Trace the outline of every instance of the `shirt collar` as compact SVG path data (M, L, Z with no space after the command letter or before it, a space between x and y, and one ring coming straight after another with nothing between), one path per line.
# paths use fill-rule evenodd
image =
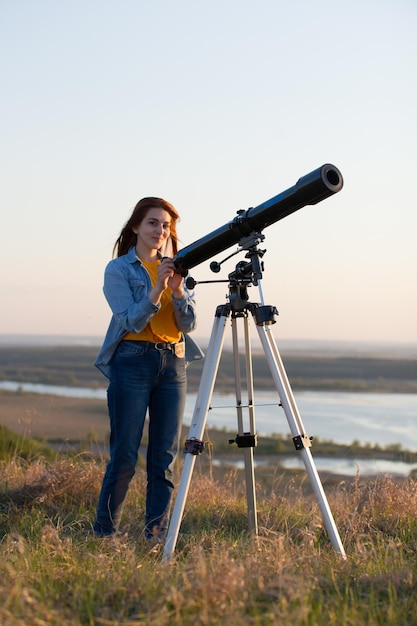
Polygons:
M130 247L127 253L127 257L129 262L133 264L134 263L138 261L140 262L141 261L137 258L136 253L135 246L131 246L133 247Z
M128 251L127 254L128 261L133 264L133 263L137 262L142 263L142 261L137 257L136 252L135 246L131 246ZM158 250L158 257L161 261L162 255Z

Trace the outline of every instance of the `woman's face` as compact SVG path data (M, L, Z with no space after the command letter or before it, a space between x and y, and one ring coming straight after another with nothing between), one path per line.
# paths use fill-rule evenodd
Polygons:
M169 213L165 210L160 208L150 208L140 225L132 229L137 236L137 242L136 247L139 252L141 251L146 252L160 250L167 239L170 235L171 217Z

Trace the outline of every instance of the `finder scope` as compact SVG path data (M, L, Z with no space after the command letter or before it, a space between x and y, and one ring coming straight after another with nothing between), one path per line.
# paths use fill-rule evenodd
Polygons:
M325 164L299 179L295 185L285 191L255 207L239 211L234 219L217 229L180 250L173 259L177 272L186 275L187 271L237 243L243 238L255 232L261 232L265 228L307 205L313 205L340 191L343 186L342 174L334 165Z

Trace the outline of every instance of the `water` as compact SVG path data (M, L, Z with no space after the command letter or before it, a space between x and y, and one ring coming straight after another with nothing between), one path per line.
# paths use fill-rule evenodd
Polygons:
M309 435L321 440L329 440L342 444L350 444L356 441L361 444L378 445L383 448L392 445L399 445L406 450L417 451L417 394L391 394L300 391L294 394L305 430ZM396 461L316 458L317 470L331 471L352 476L359 470L361 474L386 473L406 475L417 466ZM255 408L256 430L259 435L269 435L273 434L290 435L290 428L283 410L279 405L277 392L262 392L255 395ZM8 381L0 381L0 389L83 398L106 399L105 389L91 389L71 387L65 387ZM234 395L215 394L212 398L211 409L208 414L207 427L223 428L237 432L237 421ZM184 423L190 425L192 418L197 394L189 394L187 398ZM295 453L293 458L284 461L287 467L302 467L302 461ZM248 418L247 412L244 408L243 414L245 425Z
M294 395L306 432L310 435L323 440L330 440L342 444L350 444L354 441L364 444L386 446L399 444L405 449L417 452L417 394L361 393L297 391ZM262 392L255 395L255 409L256 429L259 435L288 434L290 430L284 411L279 405L278 395L274 392ZM96 399L106 399L106 391L102 389L58 386L10 381L0 381L0 389L63 396ZM206 425L231 430L237 427L235 400L234 395L218 394L214 393ZM186 404L184 421L188 426L191 422L197 394L188 394Z
M13 381L0 381L0 390L15 391L19 391L49 395L53 395L62 397L66 397L94 399L106 399L106 391L102 389L97 389L49 385L33 383L24 383Z
M306 432L310 435L321 439L334 441L343 444L351 444L354 440L364 444L385 446L399 444L407 450L417 450L417 394L346 393L342 392L319 392L299 391L294 395ZM277 393L264 392L255 396L256 425L258 434L285 434L290 432L284 411L279 405ZM233 396L220 396L214 395L212 401L212 408L207 421L217 427L233 427L236 423L236 413ZM187 407L192 415L192 400L190 396Z
M358 459L352 458L346 459L318 457L314 459L318 472L325 472L348 476L354 476L358 473L362 476L373 476L377 474L389 474L395 476L408 476L412 470L417 469L417 464L411 464L399 461L392 461L380 459ZM304 465L301 458L297 455L292 458L286 459L280 464L287 469L303 469ZM314 455L314 447L313 449L313 457Z

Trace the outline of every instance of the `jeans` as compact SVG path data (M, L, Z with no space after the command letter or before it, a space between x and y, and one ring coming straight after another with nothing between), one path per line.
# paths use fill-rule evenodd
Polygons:
M151 343L122 340L112 360L110 382L107 394L110 423L110 460L106 467L94 524L94 531L100 535L109 535L118 530L129 485L134 475L146 415L149 410L149 438L147 450L147 475L145 537L149 539L155 536L163 538L166 532L170 505L173 489L173 465L177 455L186 396L186 379L185 358L179 358L169 350L158 351Z

